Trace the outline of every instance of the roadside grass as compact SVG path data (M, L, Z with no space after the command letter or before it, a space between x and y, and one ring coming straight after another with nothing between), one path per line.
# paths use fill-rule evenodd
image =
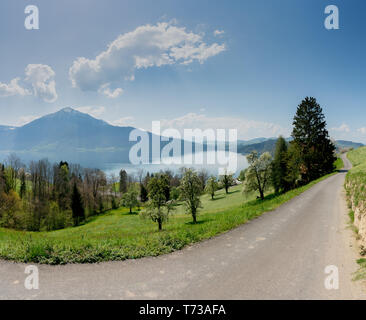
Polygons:
M174 251L196 242L204 240L225 232L276 208L305 191L317 183L329 177L332 173L297 189L278 195L268 194L263 202L256 198L256 194L252 194L248 198L244 198L240 186L233 187L227 196L222 189L217 193L216 200L211 201L207 195L202 198L203 208L200 213L197 225L191 223L191 216L184 214L179 207L177 211L163 227L163 232L157 231L157 225L150 221L142 220L137 214L129 214L127 209L122 208L110 211L94 218L84 225L50 232L24 232L0 228L0 258L19 262L48 264L89 263L116 260L134 259L149 256L156 256Z
M355 167L361 164L366 164L366 147L361 147L356 149L355 149L348 152L347 155L348 158L351 162L354 167Z
M336 161L334 162L335 168L336 172L337 171L341 170L344 166L344 164L342 158L338 157Z
M354 232L356 240L361 240L361 235L358 228L354 224L354 212L351 203L356 207L363 206L366 199L366 147L362 147L353 150L347 153L347 156L353 166L351 170L347 174L345 182L345 187L347 195L348 204L350 208L349 214L350 220L350 227ZM353 280L357 281L358 280L366 279L366 258L362 258L357 260L359 268L353 275ZM365 256L366 252L364 247L361 246L360 251L360 256Z
M365 258L361 258L357 260L357 264L359 265L359 269L355 272L354 272L352 280L353 279L355 281L362 280L366 278L366 260Z

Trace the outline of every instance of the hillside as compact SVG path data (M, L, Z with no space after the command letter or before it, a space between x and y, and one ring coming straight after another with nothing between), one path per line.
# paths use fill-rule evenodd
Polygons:
M0 159L5 157L10 152L15 152L24 161L35 160L40 159L45 157L52 161L59 161L63 159L69 161L91 166L97 166L102 163L115 162L128 162L128 155L130 148L135 142L129 142L129 133L136 128L130 127L121 127L113 126L101 120L96 119L87 114L82 113L70 108L65 108L57 112L43 117L33 121L21 127L16 127L9 131L9 127L0 127Z
M272 154L274 153L276 141L278 139L274 138L269 138L271 139L266 139L259 142L256 142L252 143L249 141L245 143L240 143L238 140L238 153L243 154L248 154L254 150L260 152L258 153L269 152ZM363 145L364 144L355 142L342 140L336 140L335 143L336 148L338 152L342 149L348 148L352 148L356 149L363 146ZM291 138L286 138L287 141L291 141Z
M350 211L349 214L353 230L355 231L359 246L361 255L365 257L366 239L366 196L366 147L362 147L351 151L346 154L354 167L347 173L345 184L346 193ZM366 258L358 259L358 261L360 268L355 274L355 279L366 278Z

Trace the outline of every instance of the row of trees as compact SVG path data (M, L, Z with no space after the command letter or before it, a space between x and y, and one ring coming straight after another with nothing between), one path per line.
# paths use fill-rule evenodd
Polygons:
M227 194L230 188L234 183L234 179L232 175L227 173L223 174L218 180L213 176L209 176L206 170L202 170L198 172L192 169L182 168L178 174L173 175L171 171L160 172L155 174L151 174L147 173L145 177L139 174L140 178L138 182L129 183L122 196L120 204L125 207L129 208L131 214L134 207L139 207L141 204L145 207L141 214L143 218L149 218L158 224L159 231L161 230L163 223L167 221L170 214L175 208L178 201L182 202L185 207L187 213L192 214L193 223L197 223L197 218L198 210L201 206L201 195L206 192L214 199L215 193L218 189L223 188ZM120 177L126 178L126 174L121 170Z
M276 193L287 191L307 183L333 171L336 158L335 153L335 147L330 139L326 126L325 118L321 108L315 98L306 97L298 107L294 119L293 124L292 139L288 144L282 136L277 141L273 161L271 155L267 152L259 155L256 151L247 156L249 167L241 175L245 181L244 186L244 192L258 191L261 199L264 199L264 195L265 191L272 187Z
M103 172L98 169L88 169L63 162L52 165L48 160L32 161L28 166L24 165L16 155L11 154L4 164L0 164L0 226L5 227L33 231L58 229L82 223L87 216L99 213L116 206L115 198L108 189L109 182Z

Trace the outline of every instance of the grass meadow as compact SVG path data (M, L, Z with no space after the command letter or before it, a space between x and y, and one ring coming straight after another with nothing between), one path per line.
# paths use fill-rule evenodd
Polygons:
M24 232L0 228L0 258L20 262L50 264L89 263L116 260L134 259L149 256L155 256L181 249L190 244L207 239L225 232L278 207L311 187L318 182L329 176L325 176L307 185L280 195L267 194L264 201L259 200L254 193L248 196L244 196L240 185L230 188L229 194L225 194L224 190L219 190L212 201L208 195L202 195L202 206L200 210L197 224L193 224L191 216L184 213L184 206L179 204L167 223L163 224L163 231L158 232L156 224L149 220L143 220L137 212L129 214L128 209L122 208L111 210L101 215L93 217L83 225L50 232ZM337 165L342 167L342 162Z

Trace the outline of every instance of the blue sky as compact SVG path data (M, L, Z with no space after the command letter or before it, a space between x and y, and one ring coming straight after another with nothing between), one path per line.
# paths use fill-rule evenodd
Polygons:
M340 1L336 0L232 0L228 1L204 0L157 0L143 1L97 0L59 1L42 0L24 1L0 1L0 124L20 125L35 118L58 110L64 107L73 107L117 125L129 125L149 129L153 120L162 120L163 127L190 128L238 128L239 139L248 139L262 136L269 137L289 133L296 108L304 96L315 96L323 108L331 134L334 138L366 142L366 91L365 26L366 4L363 0ZM24 26L24 9L29 4L38 5L41 25L39 30L26 30ZM331 4L337 5L340 13L340 30L326 30L324 8Z

